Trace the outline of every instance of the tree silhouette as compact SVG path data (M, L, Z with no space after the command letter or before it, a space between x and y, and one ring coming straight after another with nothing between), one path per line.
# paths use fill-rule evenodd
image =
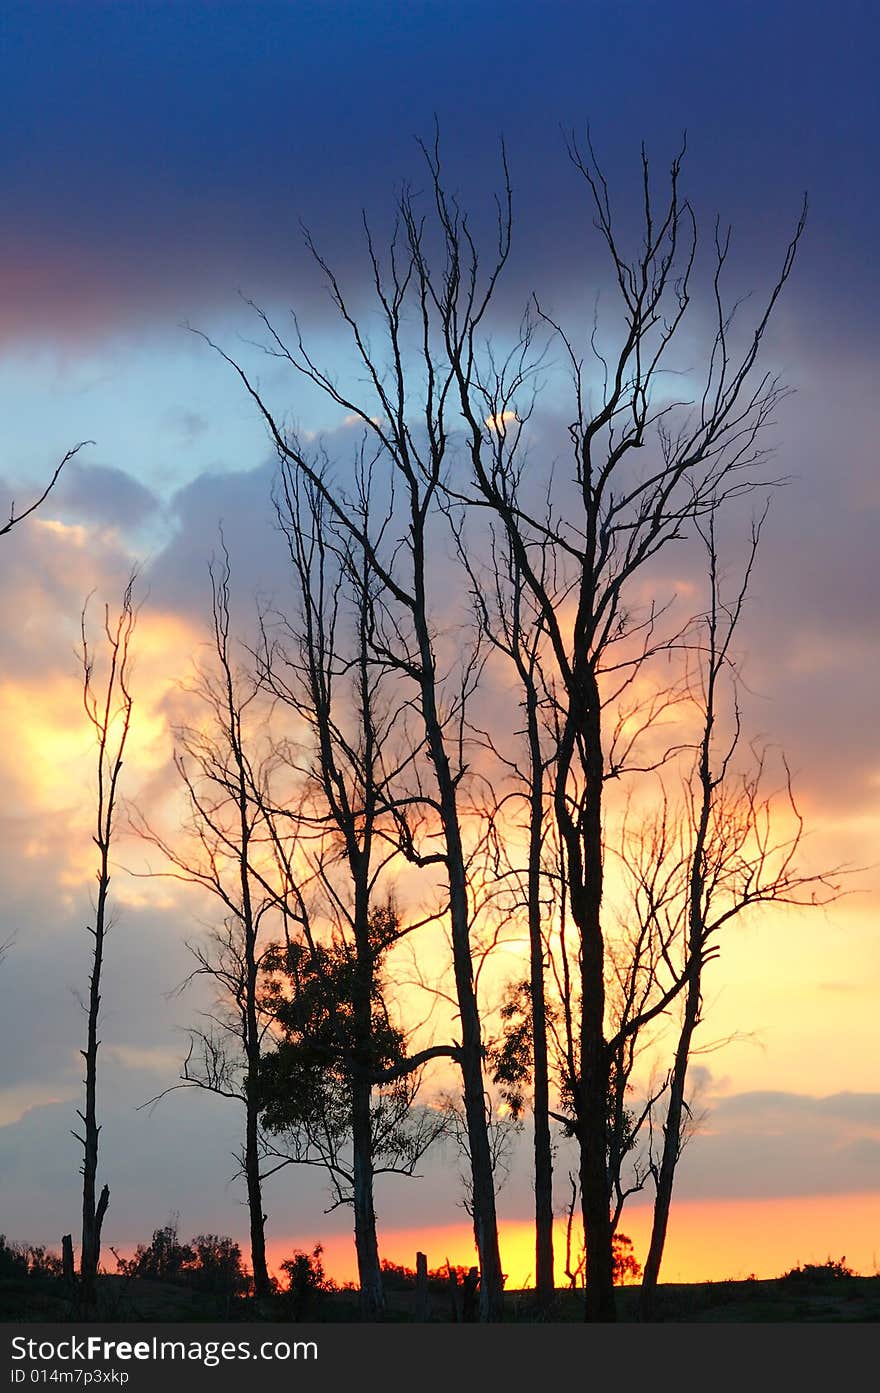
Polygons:
M438 142L424 148L431 210L406 187L397 204L397 224L384 258L366 229L374 306L385 342L365 330L332 269L308 238L366 378L363 392L347 391L312 355L296 322L289 344L260 311L269 353L318 389L364 429L361 450L379 506L347 488L278 420L248 373L224 353L262 414L282 464L317 489L333 522L355 542L375 580L373 654L393 664L418 701L443 849L427 856L401 826L401 850L423 865L432 858L445 869L454 960L483 1319L501 1314L501 1283L482 1067L484 1050L472 961L473 898L462 818L467 706L483 672L479 647L459 654L454 701L440 658L428 597L440 571L443 523L463 550L503 542L504 567L530 627L510 656L536 654L545 702L543 755L531 757L531 789L553 823L558 859L555 872L575 940L567 959L569 1121L579 1149L580 1191L587 1252L586 1318L613 1320L613 1169L630 1148L625 1099L636 1037L671 1008L690 980L690 971L676 972L663 992L622 994L623 1015L614 1020L607 994L610 931L604 893L609 781L653 774L676 750L642 752L669 697L642 697L639 680L681 641L667 602L651 597L661 555L738 499L766 487L764 435L786 390L758 361L768 325L793 267L805 223L805 204L770 289L744 329L723 290L732 239L715 223L708 288L709 328L699 380L690 398L673 396L666 386L691 303L698 242L695 215L680 189L683 151L671 162L665 194L658 200L645 150L640 163L641 237L634 255L627 255L612 216L608 184L589 143L586 154L572 137L568 155L587 193L618 301L618 324L571 332L534 297L511 347L500 353L489 339L488 315L512 245L512 195L505 157L495 245L484 259L467 216L444 182ZM534 468L534 440L529 431L537 380L551 347L568 367L570 468ZM616 1135L609 1136L609 1098L615 1099Z
M83 1004L87 1022L87 1044L81 1052L85 1063L85 1108L78 1112L84 1132L73 1134L83 1147L82 1245L80 1259L80 1301L85 1312L95 1306L95 1281L99 1265L102 1224L109 1204L109 1187L105 1184L96 1200L96 1186L100 1125L97 1120L97 1074L102 971L106 938L111 926L109 895L111 878L110 855L114 832L124 751L130 731L133 703L130 687L130 645L136 617L132 596L135 576L126 585L119 617L111 623L109 606L105 606L104 623L106 670L97 686L94 651L87 636L87 604L81 618L84 711L95 736L97 759L97 792L93 840L98 852L97 887L93 925L88 928L94 942L87 1000Z
M844 868L809 873L798 860L803 828L784 758L782 788L768 790L768 751L752 746L743 768L736 768L742 732L737 655L733 646L747 596L764 518L754 524L740 583L728 597L719 558L714 513L697 525L707 557L709 604L694 637L696 664L694 699L702 720L693 761L684 786L685 804L676 818L665 800L646 845L628 862L637 887L636 903L649 936L659 935L664 953L680 952L680 976L685 980L677 1042L663 1095L662 1138L658 1155L651 1151L650 1170L656 1187L652 1231L641 1290L640 1319L651 1320L657 1309L657 1283L668 1226L675 1171L687 1136L690 1113L686 1099L686 1083L694 1037L703 1015L703 970L720 953L718 938L743 912L771 904L829 904L840 892L834 880Z

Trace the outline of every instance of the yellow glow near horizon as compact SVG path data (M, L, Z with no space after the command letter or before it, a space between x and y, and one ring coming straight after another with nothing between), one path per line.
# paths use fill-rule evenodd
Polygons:
M777 1277L796 1265L844 1258L854 1270L865 1275L877 1274L880 1255L880 1191L836 1196L819 1195L743 1200L681 1201L674 1203L660 1281L685 1283ZM416 1251L426 1252L430 1270L449 1263L469 1267L477 1263L472 1227L464 1222L451 1225L401 1229L379 1227L381 1258L414 1269ZM270 1268L276 1273L295 1248L309 1252L321 1241L325 1271L339 1283L358 1280L353 1237L339 1234L281 1237L271 1233L267 1236ZM501 1221L499 1228L502 1263L508 1291L534 1286L534 1227L528 1221ZM632 1239L637 1260L644 1263L650 1235L651 1206L639 1203L626 1209L620 1230ZM554 1225L554 1250L557 1286L565 1288L565 1220L559 1218ZM579 1243L576 1218L572 1247Z

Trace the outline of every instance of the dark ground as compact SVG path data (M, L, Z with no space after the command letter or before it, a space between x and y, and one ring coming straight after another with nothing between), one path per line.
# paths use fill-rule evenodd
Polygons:
M799 1322L880 1322L880 1277L836 1276L820 1273L756 1280L661 1285L659 1319L666 1322ZM113 1321L229 1321L282 1320L295 1318L282 1295L263 1303L202 1293L172 1284L107 1275L99 1279L98 1319ZM0 1321L46 1322L75 1319L61 1281L51 1278L17 1280L11 1277L0 1280ZM357 1296L353 1291L343 1290L324 1294L299 1318L330 1322L357 1320ZM518 1324L535 1320L531 1291L512 1292L506 1295L507 1319ZM562 1290L557 1297L556 1322L575 1322L582 1318L583 1293ZM411 1291L388 1292L389 1321L412 1322L415 1294ZM618 1291L619 1319L624 1322L636 1320L638 1286L628 1286ZM431 1292L428 1319L445 1323L453 1319L449 1293Z

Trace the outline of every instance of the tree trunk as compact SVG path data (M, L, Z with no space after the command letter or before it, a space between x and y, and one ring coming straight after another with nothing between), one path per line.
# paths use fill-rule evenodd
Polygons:
M709 744L712 728L712 704L703 743L700 771L702 802L692 862L689 892L689 966L691 970L686 991L684 1014L671 1079L661 1163L657 1181L650 1246L643 1273L639 1312L640 1321L651 1321L656 1317L658 1280L668 1226L675 1172L681 1151L681 1135L685 1088L693 1034L700 1020L701 1004L701 977L703 942L703 922L702 905L704 886L703 860L713 789L709 767ZM710 704L713 689L710 684Z
M580 1175L586 1258L585 1281L585 1318L589 1321L609 1322L616 1320L610 1204L606 1158L607 1135L608 1063L602 1023L604 996L598 1001L591 987L601 970L601 942L592 934L582 942L584 993L581 1025L580 1100L578 1131L580 1147Z
M685 1010L685 1018L680 1037L671 1081L660 1169L658 1174L649 1251L644 1267L639 1307L639 1320L650 1321L655 1320L657 1308L657 1286L668 1226L675 1171L680 1152L681 1126L686 1078L692 1034L697 1023L698 1011L692 1008L690 988Z
M80 1259L80 1297L83 1309L88 1310L94 1305L95 1286L100 1257L101 1228L109 1201L109 1189L105 1185L96 1203L96 1184L100 1127L96 1117L97 1054L100 1042L97 1033L101 997L100 992L109 872L107 848L102 846L94 934L94 951L89 993L86 1049L82 1052L85 1063L85 1109L79 1115L83 1123L84 1133L80 1139L84 1147L83 1162L82 1239Z
M544 952L541 909L541 854L543 842L543 796L542 767L536 696L533 683L527 692L527 712L531 770L528 881L528 913L530 956L530 996L532 1023L534 1109L534 1172L536 1259L536 1296L539 1308L546 1312L552 1305L555 1293L552 1191L552 1156L549 1114L549 1079L544 981Z
M496 1322L503 1318L503 1278L498 1241L493 1171L486 1112L483 1073L483 1049L471 958L469 911L463 850L455 786L446 752L441 721L437 711L434 684L434 661L423 610L416 615L422 665L421 696L427 743L435 770L445 842L454 973L461 1024L461 1067L472 1186L472 1209L475 1239L480 1265L479 1311L481 1321Z
M266 1256L265 1233L258 1139L258 1121L259 1111L256 1093L256 1060L249 1067L245 1087L246 1117L245 1172L248 1200L250 1227L251 1261L254 1285L255 1298L265 1298L271 1293L271 1287Z
M503 1278L499 1251L492 1160L488 1134L482 1065L483 1051L470 952L467 905L460 837L456 820L453 841L459 853L450 866L450 891L455 981L461 1017L462 1038L461 1061L464 1101L471 1168L472 1206L475 1240L480 1262L480 1320L490 1322L501 1321L503 1313Z
M714 612L710 629L711 657L707 680L705 722L700 749L698 773L701 796L690 868L688 896L688 979L683 1020L673 1068L660 1169L657 1182L650 1247L644 1270L639 1314L642 1321L652 1320L656 1314L658 1280L668 1225L675 1171L681 1151L681 1131L685 1087L692 1040L701 1012L701 984L704 944L705 850L716 783L711 772L711 753L715 714L716 681L720 667ZM716 592L713 587L713 605L716 601Z
M601 921L603 879L602 802L604 768L601 735L601 705L594 671L586 664L573 680L556 791L556 812L568 854L570 905L580 939L581 996L579 1081L576 1091L577 1132L580 1149L580 1175L586 1258L585 1283L585 1320L610 1322L616 1319L607 1153L607 1120L609 1081L609 1060L604 1031L605 998L604 949ZM585 785L577 823L572 822L567 800L566 773L575 743L580 743Z
M75 1270L72 1237L71 1233L62 1236L62 1279L72 1293L75 1286Z
M354 1182L353 1191L355 1238L360 1294L360 1309L362 1321L381 1321L386 1311L378 1247L374 1201L374 1179L372 1155L371 1088L368 1080L356 1079L352 1089L352 1125Z
M247 1062L245 1085L245 1175L248 1199L254 1296L258 1299L266 1298L271 1292L266 1256L265 1232L258 1135L259 1104L258 1083L261 1054L261 1041L258 1005L259 987L257 960L257 929L252 902L249 854L251 832L249 821L249 795L241 737L241 715L236 706L232 677L225 645L224 629L221 624L217 629L221 636L219 651L227 682L230 743L238 774L239 841L239 867L245 947L245 979L244 1046ZM223 617L228 619L228 611L223 610Z

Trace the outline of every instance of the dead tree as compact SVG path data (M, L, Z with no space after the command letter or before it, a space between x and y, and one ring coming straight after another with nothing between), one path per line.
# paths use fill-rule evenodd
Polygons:
M535 321L527 326L520 349L499 366L479 362L470 337L463 346L451 320L446 349L456 368L457 399L469 433L473 498L499 518L547 635L546 652L559 707L559 740L553 767L552 807L566 866L568 906L578 934L578 1051L572 1100L579 1151L587 1255L586 1316L597 1321L614 1319L612 1231L607 1161L608 1103L613 1047L606 1034L606 931L603 919L605 784L638 767L638 758L609 757L608 711L635 673L664 643L656 633L663 606L635 602L633 581L663 549L687 533L692 524L756 485L755 468L765 454L759 440L784 392L777 378L754 370L767 324L792 267L804 224L802 214L773 287L738 349L721 287L730 240L716 229L713 286L715 328L696 402L662 400L657 378L671 361L671 349L688 309L697 242L694 214L679 193L680 156L671 165L668 196L658 211L652 194L647 155L642 158L643 236L641 250L629 261L620 246L611 213L607 184L591 152L585 158L573 141L569 152L590 193L596 224L610 256L623 319L618 348L606 358L591 336L595 384L572 337L535 301ZM573 389L570 476L539 500L530 492L518 453L521 433L518 400L529 392L530 344L536 322L555 335L570 365ZM467 278L477 258L453 204L445 194L436 155L431 161L437 207L446 232L449 264ZM656 1001L650 1009L659 1015L682 987L678 982L670 999ZM627 1033L640 1029L637 1020L628 1021Z
M741 733L737 656L733 645L749 586L762 526L755 524L740 586L729 600L723 592L713 513L699 527L708 560L709 606L697 632L694 650L697 669L694 696L702 720L694 762L685 783L685 806L677 818L664 811L655 823L650 846L629 862L642 895L637 903L651 910L642 921L661 936L667 956L673 941L680 956L678 974L684 983L678 1036L663 1101L665 1105L659 1154L649 1154L655 1194L651 1239L642 1281L639 1319L653 1320L657 1309L657 1284L668 1227L675 1172L688 1132L687 1076L696 1033L702 1018L704 970L719 953L719 933L743 913L770 904L826 905L840 893L834 879L843 869L817 873L804 872L797 860L803 829L785 762L782 788L768 792L767 752L751 747L744 769L736 769Z
M264 808L272 762L268 744L260 751L261 731L247 728L251 712L259 697L259 682L236 662L230 628L230 562L224 544L221 561L210 566L212 600L210 665L202 666L189 690L198 701L208 721L176 728L174 761L189 809L189 818L178 837L161 834L134 810L131 819L136 830L162 852L171 869L156 872L203 888L219 903L223 919L206 940L189 945L198 965L186 981L198 978L212 983L216 993L207 1028L190 1031L190 1044L177 1088L199 1088L243 1103L245 1138L240 1161L247 1190L254 1294L265 1298L272 1289L267 1266L261 1166L258 1083L262 1051L270 1021L261 1007L261 975L266 948L262 938L266 916L277 912L278 895L273 876L275 862L270 839L264 828Z
M354 970L351 980L353 1037L350 1076L350 1120L353 1156L351 1186L362 1319L380 1320L385 1307L376 1230L372 1093L373 1016L378 944L370 929L377 882L388 853L377 855L377 825L385 782L381 772L382 716L379 711L381 677L371 671L368 646L369 580L343 538L340 552L322 497L308 481L282 470L277 512L287 540L298 593L299 622L293 634L299 652L281 654L277 645L265 644L264 680L307 724L315 757L309 773L320 800L320 821L336 834L322 837L318 858L321 880L334 896L354 943ZM355 639L351 653L338 653L344 588L355 587ZM336 895L332 863L342 857L351 894ZM351 697L348 713L339 708Z
M550 1068L548 1046L548 1017L551 1013L545 991L546 919L556 897L545 873L547 762L543 714L547 699L541 661L543 627L502 530L500 536L490 529L491 563L483 573L472 556L464 530L456 530L459 560L470 578L477 623L486 638L513 667L524 724L512 751L499 730L479 731L480 743L501 765L512 788L498 800L493 815L494 868L499 897L513 917L526 913L529 951L528 1006L523 1013L515 990L502 1012L507 1023L503 1041L493 1052L494 1081L505 1086L508 1103L518 1115L524 1103L519 1085L529 1080L532 1090L535 1223L535 1286L538 1305L546 1313L551 1307L555 1290L553 1232L553 1174L550 1117ZM522 822L517 807L525 809L524 866L509 821Z
M133 704L129 686L130 666L130 645L136 617L132 599L134 580L132 576L124 592L121 610L115 622L111 622L109 607L105 607L104 626L108 668L96 686L95 657L87 637L86 606L81 616L83 687L83 705L94 734L97 753L97 801L93 840L98 852L97 887L93 925L88 929L94 942L87 1000L83 1002L87 1023L87 1044L81 1052L85 1063L85 1105L78 1114L84 1131L73 1134L83 1147L82 1245L80 1259L80 1299L84 1311L94 1307L96 1278L99 1266L102 1224L109 1204L109 1188L105 1183L96 1199L100 1124L97 1120L97 1075L102 972L106 937L111 926L109 907L110 861L124 752L130 730Z

